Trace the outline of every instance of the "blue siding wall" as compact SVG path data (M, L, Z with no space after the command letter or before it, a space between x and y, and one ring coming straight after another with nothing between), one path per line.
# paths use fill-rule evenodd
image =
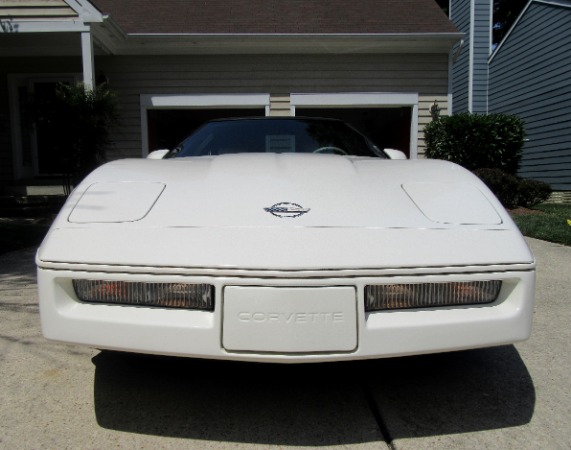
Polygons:
M465 34L464 41L464 47L460 56L454 63L452 74L453 108L454 113L466 112L487 113L488 105L488 60L490 53L491 0L451 0L451 21ZM473 37L471 33L471 21L473 21ZM472 65L469 64L472 58Z
M471 112L484 114L488 112L488 60L490 55L491 23L491 0L475 0L474 13L474 32L472 49L473 55L472 105Z
M454 63L452 71L452 90L453 94L452 101L452 109L453 113L465 112L468 111L469 70L469 52L471 9L471 0L452 0L450 10L450 19L460 31L464 33L464 44L460 55ZM454 54L459 44L453 50Z
M494 56L490 66L489 106L490 112L499 112L519 115L525 122L528 141L524 146L520 175L524 177L546 181L556 190L571 190L571 7L533 2Z

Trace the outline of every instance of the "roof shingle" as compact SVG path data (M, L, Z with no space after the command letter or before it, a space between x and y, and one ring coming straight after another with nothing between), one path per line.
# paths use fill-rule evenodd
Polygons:
M128 34L382 34L455 33L456 29L433 0L160 0L90 0L100 11L108 15Z

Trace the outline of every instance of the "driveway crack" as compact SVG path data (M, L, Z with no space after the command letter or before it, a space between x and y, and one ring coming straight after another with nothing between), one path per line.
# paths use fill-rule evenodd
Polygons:
M377 424L379 430L385 442L390 450L396 450L393 440L392 436L384 419L382 414L381 409L371 390L369 385L365 383L361 383L361 387L364 397L371 412Z

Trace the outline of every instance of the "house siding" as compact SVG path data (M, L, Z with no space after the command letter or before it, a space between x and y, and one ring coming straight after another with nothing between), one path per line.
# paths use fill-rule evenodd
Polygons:
M140 96L146 94L156 95L270 93L270 114L285 114L289 99L287 93L386 92L413 92L419 94L418 154L424 154L423 125L430 117L429 108L436 99L443 111L447 112L448 55L420 54L402 55L231 55L223 57L210 56L144 57L100 57L95 62L96 70L104 72L110 82L110 86L118 92L120 105L121 125L112 135L115 146L108 155L112 158L128 156L141 157L141 125Z
M472 101L471 112L484 114L488 112L488 81L489 73L488 59L490 55L491 13L491 0L474 0L474 33L472 46L473 58Z
M525 122L527 141L524 146L521 165L519 173L523 177L546 181L556 190L571 190L571 86L569 82L569 63L571 59L571 8L549 4L533 2L490 62L490 112L515 114L521 117Z
M452 106L452 111L455 113L465 112L469 110L469 85L470 77L469 73L470 59L469 53L470 43L471 0L460 1L454 0L451 3L450 18L459 30L464 33L463 46L461 50L457 47L461 44L457 44L453 50L453 55L459 51L461 52L458 57L453 63L452 76L452 89L453 93Z
M453 0L451 4L451 21L465 34L464 43L461 54L453 64L452 76L453 108L454 113L468 112L479 113L488 113L488 59L490 54L491 22L491 0Z
M448 96L432 96L424 94L419 95L418 118L419 118L418 123L418 157L422 159L425 155L426 147L424 135L424 127L433 120L430 111L430 110L434 103L436 101L440 109L440 116L446 116L450 115L448 100Z
M272 94L270 97L270 116L290 116L291 105L290 96L289 94Z

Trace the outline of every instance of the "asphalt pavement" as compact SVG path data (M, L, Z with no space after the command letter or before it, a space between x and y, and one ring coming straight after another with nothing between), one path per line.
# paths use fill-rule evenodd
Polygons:
M104 352L88 348L47 342L40 333L33 249L0 255L0 449L99 449L116 448L169 449L333 448L368 449L571 449L571 307L571 248L532 239L528 240L538 260L537 294L532 338L524 343L487 349L424 356L329 364L279 365L196 360Z

